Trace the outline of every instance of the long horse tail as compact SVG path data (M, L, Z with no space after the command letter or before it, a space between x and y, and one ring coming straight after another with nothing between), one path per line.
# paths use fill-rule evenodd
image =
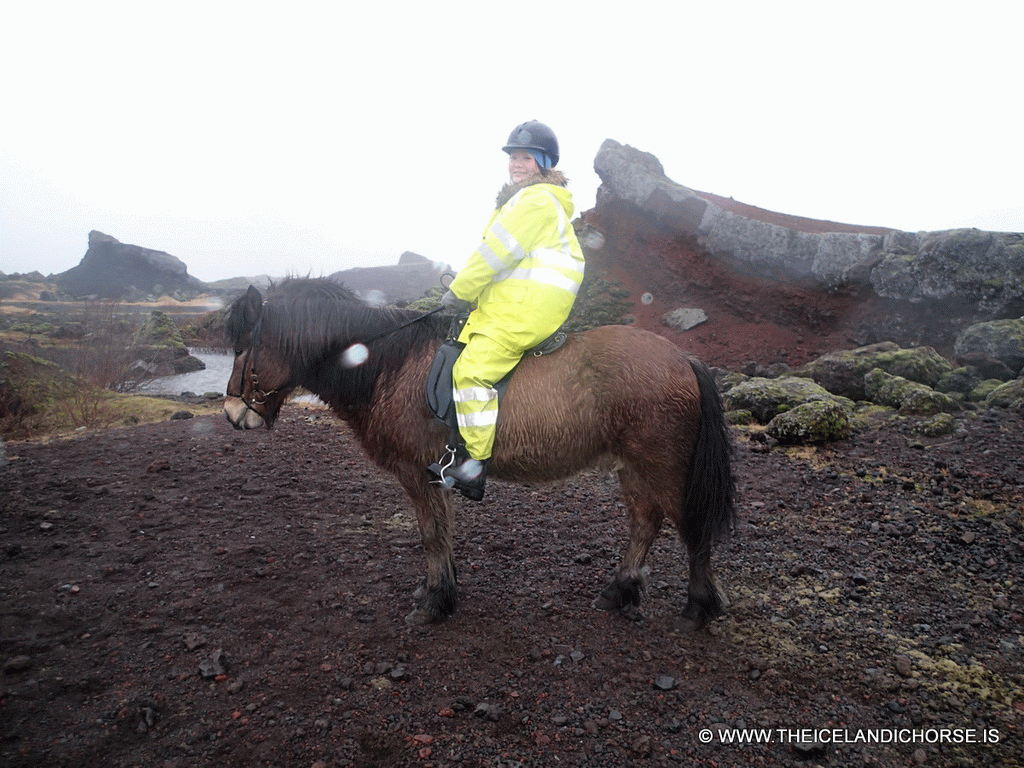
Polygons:
M735 525L734 493L735 483L732 468L732 445L719 390L711 372L701 361L691 358L690 363L698 383L700 394L700 420L697 438L692 455L687 489L682 516L684 535L691 555L708 556L714 544L731 533Z

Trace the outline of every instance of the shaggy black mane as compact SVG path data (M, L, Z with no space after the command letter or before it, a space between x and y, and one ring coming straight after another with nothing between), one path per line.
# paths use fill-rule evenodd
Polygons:
M261 348L273 349L291 364L296 383L325 392L338 390L338 403L350 408L369 401L378 379L395 373L412 353L443 338L450 319L434 315L400 329L403 324L423 314L393 307L370 306L344 285L326 278L289 278L267 289L259 315ZM246 318L242 296L231 308L226 326L229 338L236 347L244 343L254 321ZM350 369L341 364L341 354L356 342L366 344L370 354L364 364Z

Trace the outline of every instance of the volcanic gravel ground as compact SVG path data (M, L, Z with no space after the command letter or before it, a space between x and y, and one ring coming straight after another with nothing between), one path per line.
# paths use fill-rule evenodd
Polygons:
M786 449L736 434L739 526L714 558L733 605L707 632L681 636L669 628L685 601L685 553L668 527L653 550L643 618L635 623L591 608L625 543L625 514L612 478L594 472L548 488L491 483L485 504L459 503L456 545L462 603L457 615L437 627L409 628L402 622L425 566L411 509L397 484L368 463L346 429L325 412L291 406L272 432L237 433L216 416L115 430L55 442L7 444L8 464L0 469L0 661L0 764L7 766L140 766L162 768L205 766L705 766L1021 765L1023 712L1022 592L1024 473L1021 414L971 413L958 435L930 440L914 435L912 422L865 432L829 447Z

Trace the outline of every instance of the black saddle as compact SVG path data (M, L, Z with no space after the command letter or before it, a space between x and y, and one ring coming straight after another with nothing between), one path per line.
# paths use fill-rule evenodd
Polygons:
M435 417L447 424L452 432L454 446L458 432L458 428L454 405L452 370L455 363L466 345L457 341L469 315L457 315L453 320L449 333L435 355L428 373L426 383L426 397L428 406ZM544 341L527 351L524 355L541 356L554 352L565 343L568 335L559 329ZM499 407L509 381L515 371L515 367L493 386L498 391Z

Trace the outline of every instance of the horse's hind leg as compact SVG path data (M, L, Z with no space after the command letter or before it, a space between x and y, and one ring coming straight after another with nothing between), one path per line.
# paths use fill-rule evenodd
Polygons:
M711 550L707 547L701 549L687 542L689 570L688 600L680 618L675 621L676 628L685 631L695 631L703 628L714 619L723 614L729 603L723 591L718 584L711 567Z
M416 467L409 480L400 474L399 479L414 504L427 563L427 573L424 581L413 595L418 601L416 608L405 617L405 621L413 626L441 621L454 613L458 604L456 572L452 551L452 530L453 513L449 495L425 482L422 467Z
M631 469L624 468L618 472L622 493L629 512L629 542L624 556L610 582L601 592L594 602L595 607L604 610L616 610L629 619L636 620L641 617L639 608L644 589L644 568L649 551L662 526L665 516L665 501L657 491L646 482L650 478L643 478Z

